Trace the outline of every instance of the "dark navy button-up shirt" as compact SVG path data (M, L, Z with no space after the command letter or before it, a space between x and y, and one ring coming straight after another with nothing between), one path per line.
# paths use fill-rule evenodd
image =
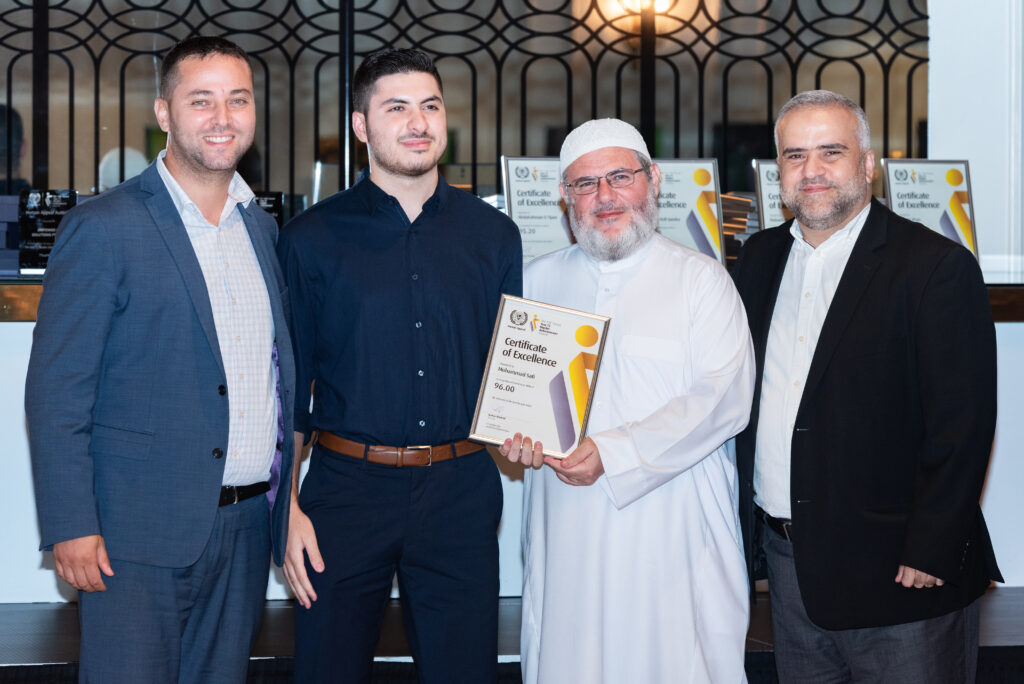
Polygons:
M295 429L308 435L319 428L364 443L397 446L436 444L465 439L469 433L501 294L522 295L522 254L519 230L508 217L470 194L451 188L443 178L415 221L410 223L398 201L375 185L364 171L356 185L319 203L290 222L282 231L277 248L288 285L297 378ZM311 387L314 394L313 409L309 411Z

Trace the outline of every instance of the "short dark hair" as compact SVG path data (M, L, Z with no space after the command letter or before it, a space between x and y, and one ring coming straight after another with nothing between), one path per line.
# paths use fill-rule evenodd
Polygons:
M6 175L8 159L12 159L12 172L17 170L24 135L22 118L16 110L5 104L0 104L0 174ZM8 146L8 134L10 138L10 150Z
M246 52L236 44L224 38L213 36L192 36L177 43L165 56L161 64L159 76L159 96L166 99L172 93L178 82L179 71L178 66L183 60L194 57L201 59L213 54L235 57L244 61L252 73L252 65Z
M352 93L354 111L365 114L374 91L376 82L383 77L395 74L421 72L430 74L437 82L439 91L443 92L440 75L432 59L422 51L412 48L386 48L371 54L364 59L356 70L353 78Z

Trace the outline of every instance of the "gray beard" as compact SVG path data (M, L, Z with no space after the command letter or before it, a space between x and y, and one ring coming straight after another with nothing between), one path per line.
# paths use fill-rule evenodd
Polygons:
M652 192L642 205L631 207L633 214L628 228L614 238L606 238L602 232L588 225L585 219L578 214L572 206L569 212L569 224L577 243L582 251L593 259L601 261L618 261L631 255L650 240L656 231L657 225L658 208L656 199Z
M844 185L836 185L837 194L831 207L826 211L818 215L811 215L801 199L799 192L800 183L796 188L789 190L783 189L781 193L783 201L793 214L801 228L814 231L831 229L841 227L842 220L850 218L850 214L864 201L865 194L870 195L870 190L865 188L864 182L855 177L850 179ZM811 182L823 182L822 178L815 178ZM863 154L860 162L863 164Z
M839 227L842 219L846 218L861 201L859 196L840 195L827 213L819 216L812 216L806 211L796 195L789 198L794 202L785 204L793 214L801 228L817 231L824 231Z

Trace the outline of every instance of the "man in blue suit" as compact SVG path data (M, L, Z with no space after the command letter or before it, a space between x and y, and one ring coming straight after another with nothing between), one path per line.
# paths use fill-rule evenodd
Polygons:
M235 166L254 138L255 112L251 67L243 50L225 39L200 37L178 43L164 59L154 112L168 139L167 149L145 172L69 213L63 221L46 271L27 380L26 405L42 546L52 548L58 574L79 591L82 634L80 680L108 682L240 682L245 680L248 657L261 617L271 553L280 565L287 526L292 449L294 390L293 360L282 296L283 282L274 254L276 223L257 206Z

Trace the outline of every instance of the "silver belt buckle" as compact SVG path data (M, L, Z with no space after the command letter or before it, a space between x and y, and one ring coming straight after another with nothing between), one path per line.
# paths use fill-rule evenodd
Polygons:
M433 445L413 445L405 447L405 450L428 450L428 461L427 466L432 466L432 457Z

